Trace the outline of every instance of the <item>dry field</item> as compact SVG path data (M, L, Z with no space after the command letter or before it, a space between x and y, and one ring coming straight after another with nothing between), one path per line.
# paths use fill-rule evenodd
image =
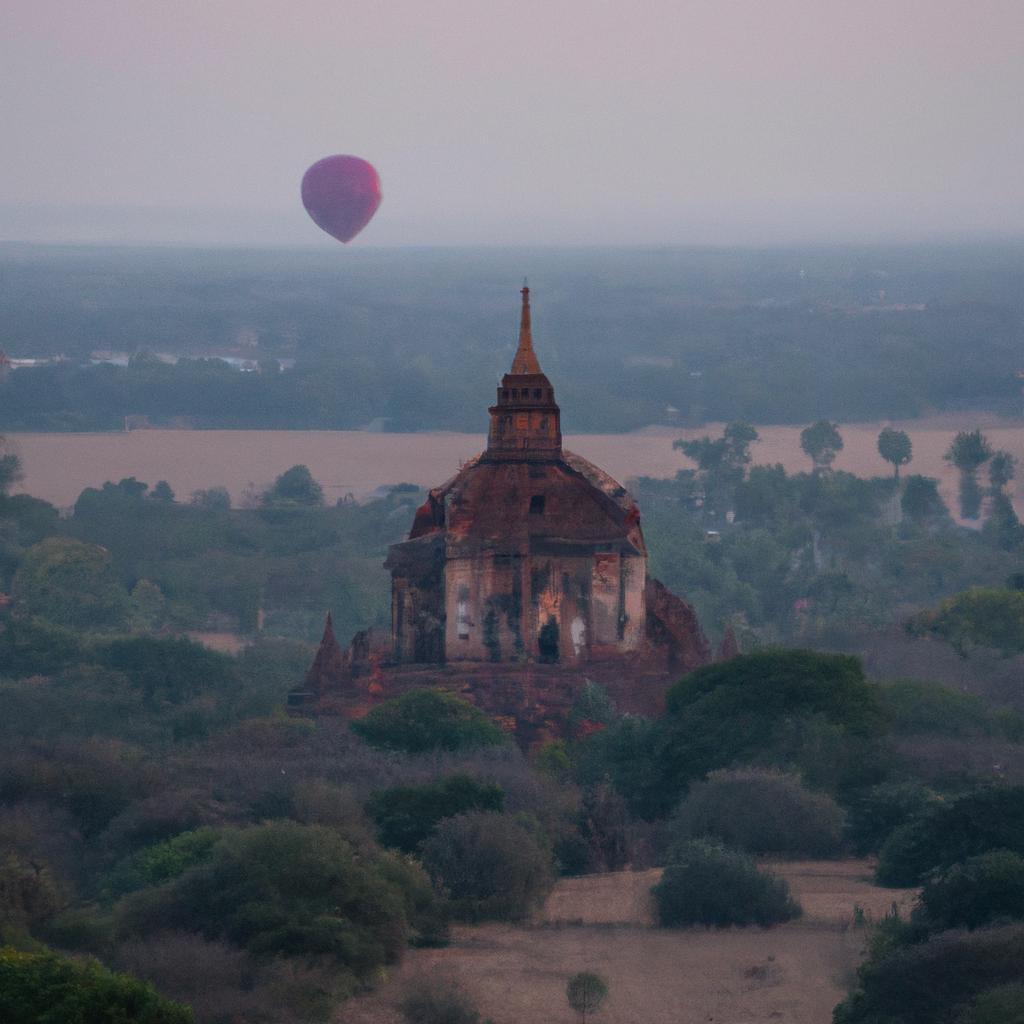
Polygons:
M805 909L801 920L773 928L660 930L651 927L650 887L658 880L658 870L561 880L535 921L526 926L490 925L457 928L450 948L411 952L394 978L378 992L346 1004L337 1021L347 1024L400 1024L393 1004L405 980L423 973L448 975L465 987L495 1024L573 1024L577 1019L567 1006L564 993L567 977L580 970L598 971L608 979L610 995L595 1019L596 1024L686 1024L768 1022L787 1024L828 1024L833 1006L842 998L863 951L867 931L853 927L854 906L861 906L870 921L883 917L895 900L906 912L914 893L881 889L869 883L870 867L866 861L796 862L769 866L786 879Z
M444 481L484 445L483 435L447 433L389 434L337 431L202 431L142 430L119 434L14 434L8 438L25 463L23 490L63 507L72 505L83 488L131 476L152 484L164 478L182 499L198 489L224 485L238 504L247 487L263 488L293 464L305 463L324 487L329 502L349 494L361 499L382 485L409 482L432 487ZM622 481L641 475L669 477L690 463L672 448L673 439L720 433L719 423L694 430L654 427L628 434L569 435L565 446L593 461ZM956 430L983 427L995 447L1008 449L1024 464L1024 422L997 420L985 414L966 414L891 424L910 433L915 449L910 471L940 478L943 495L951 509L956 506L956 474L941 458ZM885 423L842 424L845 447L835 466L866 477L891 471L876 451L877 434ZM756 463L781 462L789 472L808 468L808 461L799 448L800 427L759 427L763 440L752 448ZM1024 498L1024 480L1017 480L1016 496Z

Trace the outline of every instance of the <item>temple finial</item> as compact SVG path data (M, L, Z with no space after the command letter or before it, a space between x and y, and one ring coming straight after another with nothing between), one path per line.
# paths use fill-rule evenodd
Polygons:
M521 319L518 345L511 369L513 375L541 374L541 370L535 353L533 349L529 297L529 288L525 278L521 291L522 301Z

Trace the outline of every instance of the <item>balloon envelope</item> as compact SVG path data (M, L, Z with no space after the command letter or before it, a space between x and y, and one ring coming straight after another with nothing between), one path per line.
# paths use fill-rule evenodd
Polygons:
M301 186L302 201L312 220L323 230L344 243L348 242L364 228L373 216L381 201L381 192L379 176L371 164L361 158L345 155L334 155L319 160L304 173Z

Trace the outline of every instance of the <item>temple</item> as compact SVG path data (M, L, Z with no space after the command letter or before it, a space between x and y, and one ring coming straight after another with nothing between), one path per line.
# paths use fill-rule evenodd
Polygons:
M487 447L447 482L431 490L415 517L407 540L391 546L385 565L391 574L391 630L387 639L359 633L348 652L342 652L328 624L323 643L304 685L292 693L292 707L333 708L351 718L366 711L375 700L417 685L442 685L459 690L521 733L525 719L543 718L544 735L554 735L576 689L589 679L608 680L622 710L655 711L670 681L710 659L708 645L690 607L647 574L647 555L637 505L626 489L592 463L562 448L560 411L551 382L543 372L533 344L529 287L523 286L518 347L491 406Z

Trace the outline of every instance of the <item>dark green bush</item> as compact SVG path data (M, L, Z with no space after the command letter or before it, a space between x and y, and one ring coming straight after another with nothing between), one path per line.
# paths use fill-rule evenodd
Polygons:
M452 751L507 743L507 737L487 716L465 700L435 690L416 689L376 707L364 718L352 724L352 729L373 746L413 753L441 750Z
M117 896L176 878L195 865L207 859L222 835L216 830L211 828L203 828L185 832L159 843L147 847L130 856L115 867L108 877L106 889L110 895Z
M118 907L123 934L146 935L158 928L198 931L208 938L227 939L257 955L331 959L337 966L339 977L349 977L351 991L383 965L397 960L414 930L407 908L429 889L423 874L413 867L397 872L394 864L382 864L379 856L357 855L350 843L329 828L277 822L224 833L209 858L163 886L130 895ZM409 894L406 884L413 873L419 875L418 892Z
M673 835L682 840L710 837L732 847L752 854L791 857L829 857L838 855L842 850L844 818L843 811L829 796L807 790L797 776L768 770L743 769L710 773L706 781L693 784L670 823Z
M6 1024L137 1024L193 1024L193 1015L189 1009L160 997L151 986L128 976L111 972L94 961L72 961L50 953L27 953L5 948L0 950L0 1019Z
M980 994L957 1018L957 1024L1024 1024L1024 983L1018 982L994 987Z
M1024 919L1024 856L1005 850L993 850L956 864L927 881L920 896L920 913L930 930L937 931L960 927L974 928L1003 919Z
M422 847L422 861L434 880L446 890L456 915L471 920L493 919L514 920L524 918L543 901L551 889L554 879L551 853L524 824L511 815L473 812L444 820Z
M238 685L232 657L208 649L184 637L162 638L139 636L116 640L98 647L96 654L97 661L104 666L124 673L132 685L142 691L148 699L178 704L202 693L215 693Z
M399 1008L407 1024L479 1024L480 1015L468 993L452 980L441 976L424 974L410 980L405 986L399 1001Z
M964 737L990 734L994 729L993 717L986 704L981 698L954 690L936 683L914 680L898 680L880 687L882 703L888 715L894 732L907 735L925 734Z
M847 822L847 836L857 856L864 856L878 851L894 830L927 811L938 799L937 794L924 784L914 781L883 783L855 795L849 802Z
M855 991L833 1011L835 1024L953 1024L978 996L995 987L1024 981L1024 925L1015 924L970 932L955 930L941 933L920 943L891 945L881 949L861 966Z
M937 802L920 815L894 831L881 848L876 876L880 884L896 886L917 885L929 871L949 867L958 862L990 850L1005 849L1024 855L1024 786L994 784L985 786L946 801Z
M704 841L690 841L675 845L670 852L668 864L659 883L651 889L656 903L659 924L664 927L698 924L720 926L756 924L766 926L790 920L800 915L801 909L791 896L786 882L762 871L751 857Z
M486 811L499 812L503 809L504 793L500 786L492 782L483 782L465 775L454 775L425 784L395 787L373 793L367 807L367 811L378 827L378 838L383 845L397 848L407 853L414 853L422 842L429 837L442 819L471 811Z

